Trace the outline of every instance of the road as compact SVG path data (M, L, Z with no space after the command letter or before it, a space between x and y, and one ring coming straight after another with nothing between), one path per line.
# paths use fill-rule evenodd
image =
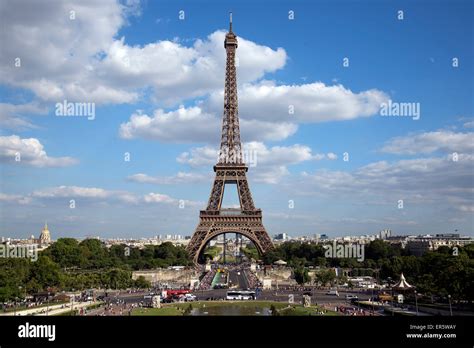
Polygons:
M229 273L229 287L233 288L235 287L238 289L247 289L249 288L249 284L247 278L242 270L231 270Z
M110 304L107 310L103 307L89 311L88 315L128 315L130 309L135 306L136 307L142 304L147 304L152 300L148 298L146 299L143 297L149 292L140 292L136 293L117 293L108 297L105 301ZM320 290L314 289L308 293L311 293L311 304L316 304L334 310L334 307L345 306L356 307L344 298L346 294L350 294L357 295L360 300L369 300L371 293L347 292L340 292L340 296L331 296L325 294L327 290ZM285 302L289 301L290 295L293 295L294 303L302 303L303 294L309 292L302 289L298 290L272 289L274 290L262 290L256 300ZM215 289L213 290L193 291L199 301L214 300L222 300L226 298L227 289ZM246 288L246 277L236 272L230 275L232 282L237 282L242 288Z

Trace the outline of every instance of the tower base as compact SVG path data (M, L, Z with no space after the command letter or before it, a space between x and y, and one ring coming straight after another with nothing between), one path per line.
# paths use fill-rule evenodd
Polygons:
M189 254L195 264L198 264L199 256L208 242L219 235L226 233L235 233L243 235L252 241L255 245L259 253L263 254L272 249L273 245L262 223L262 215L260 210L256 210L246 214L237 209L222 209L219 211L200 211L200 220L198 225L187 248Z

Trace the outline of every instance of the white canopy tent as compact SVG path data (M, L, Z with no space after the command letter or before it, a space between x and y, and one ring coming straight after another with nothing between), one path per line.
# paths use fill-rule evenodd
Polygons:
M280 260L275 261L274 264L279 265L285 265L288 263L284 261L280 259Z
M395 284L392 288L399 291L402 290L410 290L415 288L407 282L403 274L404 273L401 273L400 280L399 282Z

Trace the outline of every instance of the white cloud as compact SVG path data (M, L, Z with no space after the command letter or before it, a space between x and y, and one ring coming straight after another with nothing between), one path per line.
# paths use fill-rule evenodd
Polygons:
M440 205L466 206L472 205L474 189L472 174L474 170L474 156L460 154L457 162L453 161L451 156L402 160L394 162L381 161L368 164L351 172L322 170L317 171L313 174L303 173L295 189L301 194L306 195L346 196L358 200L367 200L367 196L379 196L387 201L396 202L401 199L411 202L425 203L436 202Z
M135 182L152 184L163 185L179 184L192 183L205 182L209 181L211 177L205 174L188 172L179 172L173 176L150 176L146 174L140 173L129 176L127 179Z
M136 205L139 204L160 203L174 205L182 204L190 206L202 205L204 203L188 200L174 198L168 195L159 193L150 193L142 195L137 194L126 191L107 190L102 188L92 187L69 186L61 185L62 186L50 187L36 190L29 194L25 195L20 195L0 193L0 201L8 203L27 204L37 201L64 199L83 199L90 203L120 203Z
M166 204L175 205L183 208L187 206L194 207L198 206L202 206L205 204L202 202L192 201L188 200L180 199L173 198L165 194L155 193L149 193L143 196L143 198L144 202L150 204L158 203L159 204Z
M81 198L96 201L117 200L126 203L134 204L139 203L140 199L139 197L132 193L124 191L114 191L106 190L102 188L90 187L69 186L61 185L63 186L52 187L34 191L30 196L34 198L45 199L52 199L63 198L72 199Z
M461 211L466 212L474 213L474 205L469 205L471 206L465 205L461 205L459 208Z
M269 148L264 144L260 142L243 143L243 149L248 155L251 160L249 164L254 166L250 174L255 181L271 184L276 184L284 177L290 174L287 165L292 165L307 161L314 159L310 147L297 144L290 146L274 146Z
M313 159L312 151L310 147L302 145L296 144L289 146L274 146L269 148L261 142L248 142L243 144L243 148L244 152L255 153L256 157L256 165L279 165L277 164L288 165L295 164Z
M381 91L374 89L355 93L341 85L328 86L321 82L298 85L278 85L273 81L262 81L254 84L245 84L239 91L239 115L245 119L255 119L276 122L307 123L347 120L376 115L380 108L380 103L388 101L388 96ZM208 108L215 111L222 109L223 97L223 90L210 95Z
M329 153L327 155L319 153L313 155L310 147L304 145L296 144L289 146L274 146L269 148L262 142L255 141L243 143L243 154L244 160L249 165L277 165L275 164L289 165L311 160L320 160L327 158L331 160L337 158L337 154ZM218 149L210 146L192 148L189 152L184 152L177 157L177 161L183 164L187 164L193 167L210 166L215 164L218 159Z
M34 114L47 114L47 109L38 105L39 104L34 103L18 104L0 103L0 125L6 128L13 129L17 129L36 128L29 120L24 117L25 115Z
M52 157L48 156L43 146L39 140L35 138L23 138L23 139L16 135L12 135L10 136L0 136L0 161L2 162L24 164L40 167L60 167L73 165L79 162L75 159L70 157ZM19 154L20 161L15 161Z
M274 184L279 182L285 176L289 174L287 166L301 163L306 161L326 159L326 154L313 154L311 148L304 145L296 144L289 146L279 146L267 147L263 142L248 142L243 144L243 155L244 161L251 169L249 173L255 181ZM210 146L193 148L188 152L184 152L177 157L178 163L186 164L192 167L210 167L216 163L218 158L218 150ZM333 159L330 153L328 153L327 158Z
M112 193L101 188L87 187L70 186L66 186L62 185L62 186L46 188L41 190L34 191L32 194L33 197L40 198L62 198L66 197L97 198L103 198L110 197Z
M465 123L463 125L464 128L474 128L474 121L469 121Z
M160 109L156 110L152 117L147 115L133 114L128 122L121 125L119 133L122 138L129 139L139 137L147 139L157 139L164 142L176 142L178 138L182 142L208 142L212 134L217 142L219 135L218 131L220 127L218 119L209 114L203 113L199 107L194 107L188 108L180 107L179 109L169 112L165 112Z
M288 86L284 85L278 86L273 82L265 81L255 85L247 84L242 87L239 92L239 114L242 137L244 141L276 141L285 139L296 133L299 123L345 120L360 117L367 117L377 114L380 105L387 97L384 93L376 90L371 90L358 93L354 93L340 85L332 86L327 86L321 83ZM189 143L215 143L219 142L223 105L223 90L211 94L208 99L201 101L196 105L186 108L182 106L177 109L167 112L161 109L156 110L153 116L143 115L135 113L130 117L129 121L121 125L119 133L122 138L130 139L138 137L166 142ZM294 114L289 113L289 106L294 107Z
M150 91L155 101L159 104L170 107L190 98L211 96L202 104L184 110L190 119L184 124L183 112L178 110L170 111L157 110L153 116L133 114L129 122L122 124L120 134L125 138L143 137L170 142L200 142L219 138L210 125L220 125L222 109L222 91L225 69L224 30L217 30L203 39L194 40L188 47L178 40L162 40L142 45L129 46L123 37L117 38L117 33L127 23L127 16L140 14L141 10L137 1L127 1L124 5L114 0L105 0L98 3L94 2L52 1L40 5L33 1L11 1L3 4L0 18L6 30L0 32L0 40L3 44L0 54L0 82L9 85L29 89L41 100L57 102L64 100L103 103L134 103ZM376 89L355 93L341 85L327 86L320 82L300 85L277 85L271 81L254 82L284 67L288 58L284 48L275 49L238 37L239 45L237 51L242 131L245 141L282 140L296 133L298 122L315 122L350 119L370 116L376 113L381 102L386 100L386 95ZM288 115L288 105L295 105L295 115ZM14 67L16 57L21 59L21 67ZM29 126L17 119L17 126ZM75 19L70 19L70 11L74 11ZM150 130L143 129L143 124L150 126ZM202 124L208 122L208 131Z
M22 204L28 204L31 202L31 198L20 195L16 195L1 193L0 191L0 202L4 202L13 203L24 205Z
M276 141L283 140L293 135L297 132L298 127L296 124L289 122L278 122L264 121L253 119L249 120L240 117L241 139L248 141ZM210 129L211 132L215 130ZM219 130L218 132L219 136L220 134Z
M141 46L132 47L125 44L124 39L114 41L102 63L105 75L112 76L116 83L126 83L130 86L138 87L149 86L153 87L156 98L166 104L171 105L186 99L202 96L212 91L221 89L223 83L222 79L225 73L225 51L223 47L225 32L220 30L212 33L205 40L197 39L191 47L182 46L179 42L166 40ZM281 48L274 50L239 37L239 47L236 54L239 64L238 69L239 83L249 82L260 78L267 72L272 72L282 68L286 61L286 52Z
M182 106L177 109L169 112L159 109L154 112L153 116L149 116L145 114L134 113L127 122L120 125L119 134L124 139L142 138L147 139L158 140L162 142L187 143L212 143L216 144L220 139L220 132L222 120L213 114L204 112L201 108L197 106L186 108ZM262 121L241 119L240 121L243 137L248 140L282 140L295 133L298 127L291 123L274 123Z
M84 1L63 1L53 0L43 4L32 1L8 1L1 4L0 20L4 28L0 34L2 49L0 53L0 82L17 87L29 89L40 99L50 101L67 100L102 103L130 103L138 100L143 89L151 87L156 100L167 103L175 103L185 99L203 95L222 87L222 78L225 68L224 31L215 31L203 40L195 40L189 48L176 41L163 40L139 46L129 46L123 37L117 38L118 31L128 23L128 16L139 16L141 12L140 4L136 1L120 2L116 0L106 0L98 2ZM282 68L287 60L286 53L282 48L274 50L239 37L239 48L236 56L240 58L239 81L246 82L261 78L264 74ZM14 66L17 58L21 59L21 67Z
M412 155L419 154L430 154L438 151L446 153L451 153L455 152L460 153L472 153L474 150L474 132L463 133L459 133L447 130L440 130L438 131L421 133L421 134L396 137L390 140L383 146L382 151L387 153Z
M42 100L57 101L64 98L88 101L120 103L134 101L138 95L116 86L101 75L101 62L100 55L108 51L118 30L126 23L127 8L114 0L106 0L99 2L54 1L39 3L35 1L12 1L2 2L0 16L4 30L0 32L2 47L0 51L0 82L14 86L29 89ZM17 57L21 60L21 66L15 67ZM71 20L71 11L74 11L75 19Z
M193 148L188 152L184 152L179 155L176 159L178 163L186 164L192 166L190 167L210 166L214 165L218 160L218 149L214 147L208 146Z
M177 202L177 201L169 196L164 194L154 193L151 193L144 195L144 201L147 203L173 203Z

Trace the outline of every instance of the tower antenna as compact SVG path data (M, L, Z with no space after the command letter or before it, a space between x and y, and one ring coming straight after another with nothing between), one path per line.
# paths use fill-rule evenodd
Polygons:
M229 32L232 32L232 12L230 12L230 28Z

